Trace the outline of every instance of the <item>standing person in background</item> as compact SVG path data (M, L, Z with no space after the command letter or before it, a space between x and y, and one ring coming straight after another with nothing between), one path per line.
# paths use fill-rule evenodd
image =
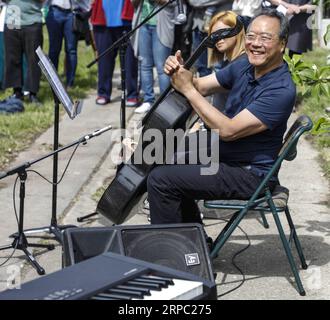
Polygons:
M232 0L187 0L193 9L191 14L193 15L192 22L192 51L194 51L199 45L203 39L207 36L208 28L208 24L213 15L218 12L226 10L230 10L232 6ZM195 67L198 74L201 77L211 74L212 70L208 68L207 59L207 50L202 54L201 54L195 63Z
M88 11L90 8L90 0L48 0L49 8L46 21L49 37L49 57L53 63L56 69L58 69L59 62L59 58L62 48L62 43L64 38L66 58L65 60L66 82L66 86L69 88L73 86L77 67L77 50L78 40L77 36L73 31L73 10Z
M23 100L23 86L29 93L29 102L35 103L39 103L37 96L39 89L41 73L38 63L38 59L35 50L43 44L42 25L42 13L41 11L44 0L33 0L29 1L23 0L11 0L7 2L6 24L4 31L5 57L5 88L13 88L14 93L14 97ZM25 80L23 74L23 54L25 55L27 63L27 71Z
M92 6L92 14L91 21L93 25L93 32L98 54L101 54L127 32L131 30L131 22L133 15L133 8L129 0L110 1L104 0L95 0ZM102 105L110 104L112 91L112 81L116 60L119 48L116 49L102 57L98 63L98 96L95 104ZM138 102L138 91L137 87L138 69L137 59L134 56L133 50L129 42L126 51L126 62L125 60L126 77L127 97L126 106L136 106Z
M144 94L143 104L135 110L135 113L144 113L150 110L152 105L155 101L154 86L153 67L155 66L157 71L159 82L160 92L162 92L170 85L170 79L164 72L163 68L166 58L170 55L174 42L174 20L175 18L174 11L176 3L169 4L169 5L155 16L146 24L141 27L135 38L135 43L134 47L135 51L135 55L141 59L141 87ZM155 6L165 4L168 0L132 0L135 10L134 22L139 22L144 19L154 10Z
M251 18L261 12L262 8L262 0L234 0L233 2L232 9L234 12L240 15L249 17Z
M5 22L5 12L6 10L5 3L2 2L4 1L0 1L0 91L3 87L3 83L4 69L4 41L3 34Z
M307 21L316 7L315 5L312 5L312 1L308 0L288 0L284 1L280 0L270 0L268 1L264 1L264 5L267 6L267 4L276 7L281 6L286 8L286 14L290 20L290 31L288 43L289 55L292 59L293 54L301 54L310 50L312 50L312 30L308 24Z

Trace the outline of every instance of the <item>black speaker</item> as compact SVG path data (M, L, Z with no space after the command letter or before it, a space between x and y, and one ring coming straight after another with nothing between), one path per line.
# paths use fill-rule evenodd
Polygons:
M213 272L202 227L198 224L184 223L186 224L154 225L117 226L111 227L89 228L76 228L66 229L63 235L63 265L68 266L109 251L182 271L189 272L210 281L214 281Z

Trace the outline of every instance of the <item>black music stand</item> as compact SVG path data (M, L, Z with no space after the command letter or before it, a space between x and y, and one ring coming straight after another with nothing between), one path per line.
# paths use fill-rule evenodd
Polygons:
M54 130L53 151L57 150L59 146L59 107L60 103L63 105L67 113L72 120L81 112L82 102L78 101L73 102L67 93L51 61L44 53L40 47L37 47L36 53L39 58L39 66L46 77L52 89L54 100ZM45 227L31 229L23 231L27 235L31 235L37 233L46 232L54 235L56 240L62 244L62 233L66 228L77 227L73 225L60 226L57 222L57 190L58 168L58 155L56 151L53 158L53 175L52 198L52 212L50 225Z

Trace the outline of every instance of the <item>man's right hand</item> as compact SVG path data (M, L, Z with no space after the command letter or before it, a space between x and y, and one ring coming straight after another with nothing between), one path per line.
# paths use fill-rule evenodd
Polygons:
M182 57L181 52L179 49L175 54L174 56L169 56L165 62L164 67L164 72L169 76L170 76L177 70L182 66L184 65L184 61Z

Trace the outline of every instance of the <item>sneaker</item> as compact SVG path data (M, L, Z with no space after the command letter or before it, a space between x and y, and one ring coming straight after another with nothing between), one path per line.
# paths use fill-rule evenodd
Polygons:
M138 104L139 103L138 98L128 98L126 102L126 106L129 107L136 107Z
M213 249L214 245L213 239L212 238L207 236L205 240L206 240L206 242L209 252L211 253Z
M105 105L109 103L110 103L110 99L105 97L100 96L98 97L97 98L95 102L97 105Z
M144 209L149 210L150 210L150 205L148 199L145 199L143 203L144 205Z
M136 108L134 112L139 114L147 112L151 109L151 103L147 102L144 102L140 107Z
M15 93L8 98L17 99L18 99L22 101L23 101L24 96L22 96L24 95L19 93Z

